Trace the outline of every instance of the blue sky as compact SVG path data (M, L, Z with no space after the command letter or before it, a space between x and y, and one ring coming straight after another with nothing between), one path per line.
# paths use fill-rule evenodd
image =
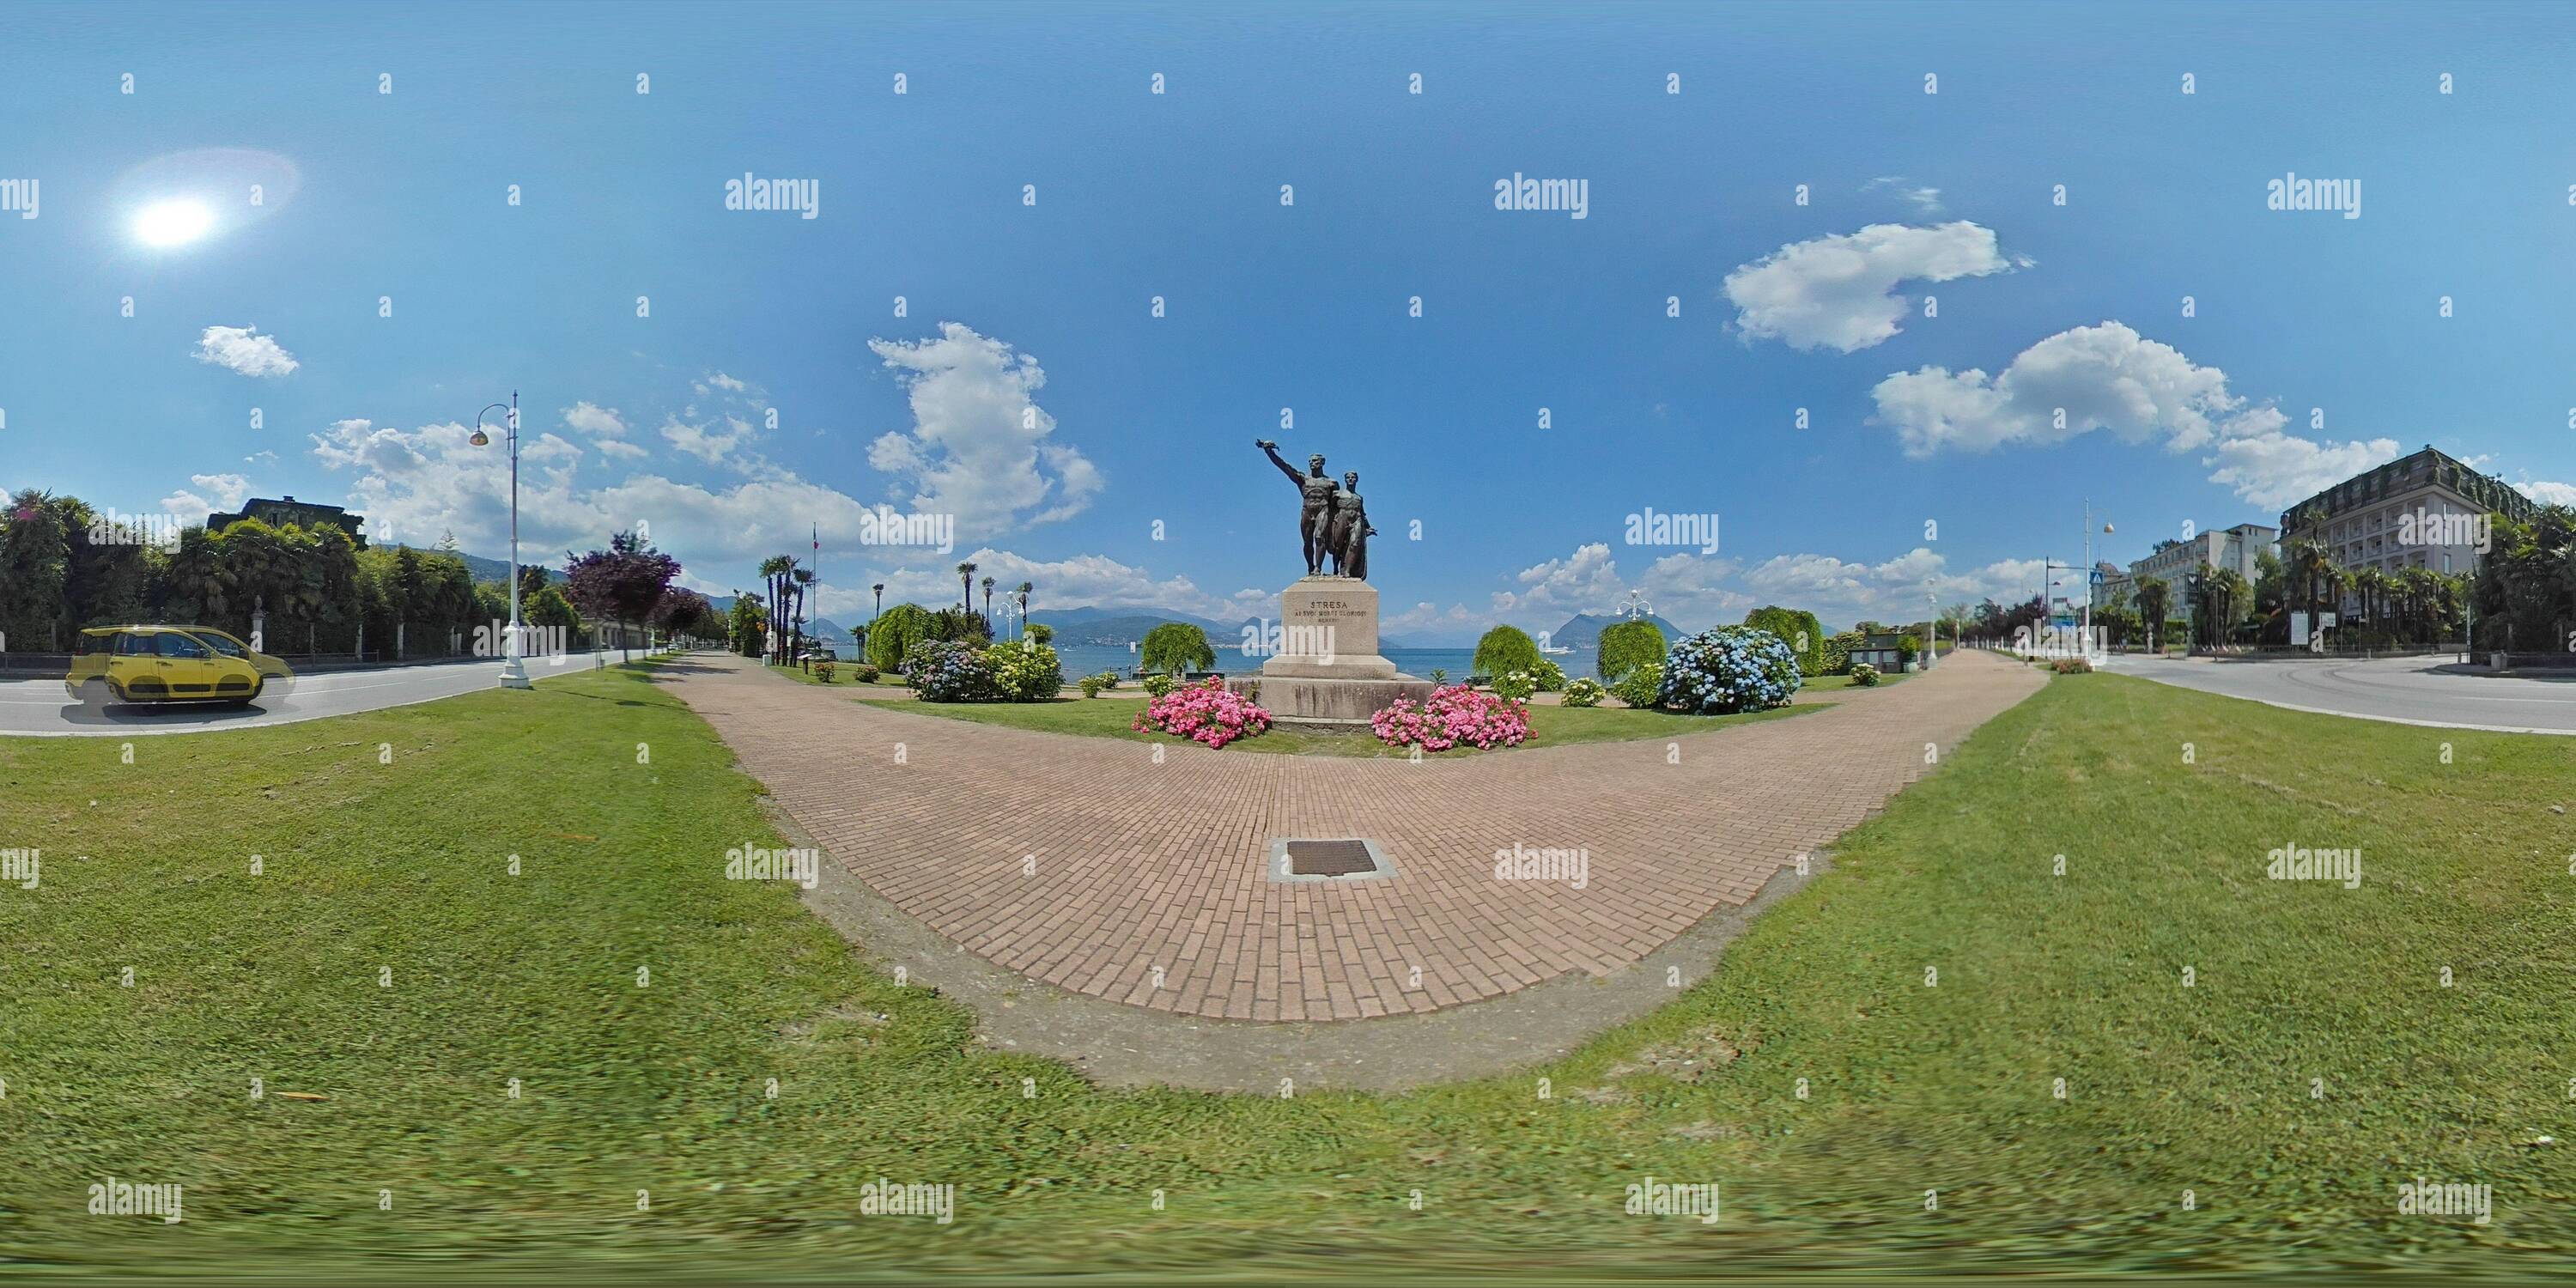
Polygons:
M0 209L0 486L41 486L141 514L285 493L357 507L394 539L505 553L503 463L462 443L477 409L518 389L529 443L522 524L532 562L642 522L707 591L753 585L756 561L823 533L824 611L863 615L870 583L935 604L967 556L1037 600L1261 615L1296 572L1294 493L1250 444L1259 436L1363 474L1389 631L1422 641L1609 608L1635 588L1690 627L1780 601L1840 622L2036 588L2036 560L2075 558L2086 496L2123 561L2182 528L2264 520L2322 484L2429 441L2552 500L2576 498L2576 338L2558 315L2576 283L2576 160L2544 127L2576 117L2576 15L2550 8L1966 6L1460 8L558 6L13 8L0 15L0 178L39 181L37 218ZM955 517L953 552L863 545L860 512L877 503ZM1627 545L1626 517L1644 510L1721 515L1721 550ZM2360 215L2267 209L2266 182L2291 175L2358 181ZM1585 214L1495 209L1494 183L1513 175L1584 180ZM813 180L818 215L725 209L728 178ZM145 245L137 214L169 200L200 202L213 226L184 245Z

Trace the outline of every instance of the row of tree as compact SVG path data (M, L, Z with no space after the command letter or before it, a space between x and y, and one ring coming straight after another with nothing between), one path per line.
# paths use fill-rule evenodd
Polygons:
M387 660L499 652L496 626L509 618L508 592L500 581L476 581L450 538L433 551L398 546L362 549L338 526L299 527L244 519L219 531L183 527L172 540L108 523L80 498L29 489L0 504L0 648L19 653L67 653L79 629L158 621L213 626L249 640L257 630L267 651L288 655L364 655ZM540 568L522 568L521 615L530 626L554 629L568 648L587 644L585 624L615 622L674 635L714 633L706 599L670 584L680 565L629 534L618 534L607 551L568 557L566 584L557 589Z

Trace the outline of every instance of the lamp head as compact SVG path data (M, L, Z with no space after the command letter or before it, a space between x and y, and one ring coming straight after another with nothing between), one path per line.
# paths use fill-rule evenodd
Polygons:
M472 432L469 438L469 443L477 448L487 446L491 443L488 435L479 427Z

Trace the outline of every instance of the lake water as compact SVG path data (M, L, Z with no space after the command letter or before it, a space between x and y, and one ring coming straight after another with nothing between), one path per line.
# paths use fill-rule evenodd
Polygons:
M1067 682L1104 670L1114 671L1125 680L1137 665L1135 652L1120 646L1076 645L1057 647ZM1405 674L1427 679L1434 669L1445 669L1450 681L1463 681L1472 671L1473 649L1390 649L1383 654ZM1244 658L1236 649L1217 649L1218 669L1230 674L1258 672L1261 658ZM1571 677L1590 674L1591 658L1581 652L1552 657Z

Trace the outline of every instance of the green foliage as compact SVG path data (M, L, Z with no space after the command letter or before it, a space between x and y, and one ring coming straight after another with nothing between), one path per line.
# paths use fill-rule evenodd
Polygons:
M1881 683L1882 677L1875 667L1866 663L1851 666L1849 671L1851 686L1856 687L1872 687Z
M932 615L920 605L907 602L898 605L880 615L870 632L867 644L867 659L882 671L890 672L900 669L913 646L931 637Z
M822 660L812 663L812 672L821 683L828 684L833 683L836 673L836 664L830 660Z
M1899 638L1898 651L1901 663L1909 664L1913 662L1921 649L1920 641L1914 635L1906 635Z
M1668 650L1667 642L1659 628L1648 620L1621 621L1603 629L1597 641L1596 676L1616 692L1620 681L1638 667L1647 664L1660 664Z
M1536 679L1528 670L1511 670L1496 675L1490 687L1496 695L1509 701L1526 702L1536 690Z
M1033 622L1025 624L1022 635L1030 642L1041 645L1050 645L1055 635L1055 629L1050 624Z
M1169 695L1179 687L1179 683L1172 675L1162 672L1148 673L1142 683L1143 689L1150 698L1161 698Z
M757 657L761 654L766 626L766 610L757 597L737 590L734 604L728 615L729 641L733 652L745 657ZM523 609L534 620L537 600L530 598ZM566 612L572 611L568 602L557 595Z
M1190 623L1164 622L1149 631L1139 646L1140 664L1148 671L1166 674L1178 674L1189 671L1212 669L1215 662L1215 654L1201 627Z
M993 674L1000 698L1005 701L1030 702L1051 700L1058 696L1064 684L1059 657L1050 646L1029 642L994 644L984 651L984 661Z
M1813 613L1774 606L1767 606L1751 611L1744 620L1745 625L1769 631L1789 645L1803 673L1811 675L1824 674L1826 635L1819 620Z
M852 673L855 681L863 683L876 683L880 678L881 672L876 666L864 663L859 663L853 666Z
M1478 672L1498 677L1513 671L1535 672L1542 657L1534 640L1519 628L1506 624L1492 627L1481 637L1474 652L1473 663Z
M1822 651L1822 674L1830 675L1854 673L1855 668L1851 660L1852 651L1865 643L1865 635L1858 631L1848 631L1829 636Z
M1447 684L1448 674L1445 668L1433 668L1430 673L1429 679L1436 686L1441 686Z
M1104 674L1095 674L1082 677L1078 682L1079 690L1085 698L1096 698L1106 687L1105 680L1109 678Z
M1615 682L1609 685L1609 691L1630 707L1643 710L1656 708L1662 684L1664 667L1661 661L1636 663Z
M965 609L950 607L931 612L926 637L934 640L978 644L988 643L991 639L990 625L980 613Z
M1562 706L1572 708L1584 708L1597 707L1607 695L1606 687L1589 677L1571 681L1564 690Z
M1542 656L1531 672L1539 692L1560 692L1566 687L1566 677L1561 666L1549 658Z

